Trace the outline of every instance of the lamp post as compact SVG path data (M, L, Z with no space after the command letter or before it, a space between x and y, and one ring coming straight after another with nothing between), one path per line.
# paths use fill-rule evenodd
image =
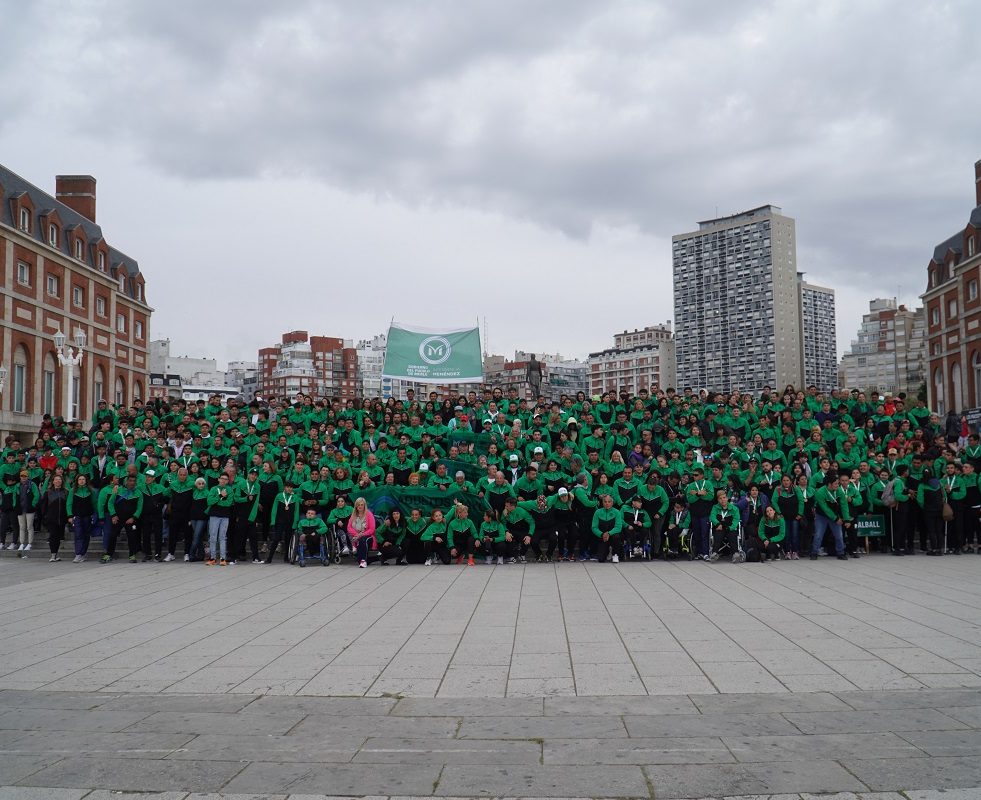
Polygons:
M80 329L76 329L74 339L77 349L66 346L67 338L59 329L53 336L59 362L66 369L67 377L67 400L64 418L66 423L72 421L73 416L72 411L76 403L75 392L75 369L81 365L83 357L83 349L86 343L86 333Z

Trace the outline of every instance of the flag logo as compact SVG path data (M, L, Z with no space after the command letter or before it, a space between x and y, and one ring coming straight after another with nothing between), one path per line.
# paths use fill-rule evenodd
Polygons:
M435 366L445 363L450 357L452 353L452 346L449 340L443 336L431 336L424 339L419 346L419 355L425 363Z

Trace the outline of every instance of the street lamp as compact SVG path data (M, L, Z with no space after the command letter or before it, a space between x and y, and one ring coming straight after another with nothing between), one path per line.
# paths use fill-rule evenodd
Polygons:
M59 363L66 368L67 378L66 410L64 416L65 422L70 422L73 417L73 409L76 403L75 392L75 369L81 365L83 357L83 349L86 343L86 333L81 329L76 329L74 334L75 350L66 346L67 338L60 328L54 335L54 341L57 352Z

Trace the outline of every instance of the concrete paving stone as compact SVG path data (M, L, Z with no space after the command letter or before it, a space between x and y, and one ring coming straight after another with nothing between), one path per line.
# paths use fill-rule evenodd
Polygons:
M577 692L580 696L587 695L605 696L618 695L631 695L646 694L646 690L634 667L629 664L574 664L574 676Z
M781 692L786 691L786 687L772 674L756 662L703 662L700 667L720 692L727 693L738 693Z
M560 653L516 653L512 655L508 677L515 678L572 677L572 666L568 653L558 652Z
M630 659L626 649L618 640L614 642L570 642L569 648L573 665L586 664L630 664Z
M151 713L158 711L181 712L237 713L257 701L254 697L223 694L169 694L156 696L138 695L122 695L114 697L107 697L99 706L99 710L112 711L131 711Z
M645 715L700 714L699 708L693 700L685 696L663 697L610 697L606 698L576 697L546 698L544 702L544 715L549 716L580 715L591 716L614 715Z
M291 736L313 738L344 736L355 738L382 737L411 738L450 738L456 735L459 722L459 717L358 716L349 715L341 717L309 716L289 732Z
M723 737L722 740L739 762L763 762L808 760L815 759L838 760L851 757L858 758L909 758L922 757L924 752L893 733L821 734L803 736L781 736Z
M661 764L693 764L734 763L735 759L719 737L694 737L690 738L655 738L555 740L548 739L544 740L544 764L586 765L595 764L631 764L638 765Z
M948 716L963 723L967 726L973 728L981 728L981 706L971 706L963 707L954 706L943 708L943 713ZM2 717L0 717L0 724L2 724Z
M389 676L391 677L380 676L365 693L369 696L392 697L410 696L435 697L439 689L441 681L437 679Z
M387 715L394 709L398 701L392 698L308 697L309 696L287 697L256 697L243 709L243 714L250 715L254 713L267 714L293 713L313 716L317 715L332 716L353 714L363 716Z
M754 713L759 714L772 713L816 711L850 710L850 706L838 697L830 693L814 692L814 693L794 695L790 694L724 694L709 696L695 696L691 698L692 703L703 713L719 714L730 713Z
M621 645L621 639L618 633L611 624L574 624L567 627L567 635L570 645L574 643L588 643ZM566 607L566 618L575 618L575 612Z
M908 800L977 800L981 799L981 788L966 788L962 789L949 789L940 791L936 790L910 790L903 793Z
M573 677L567 678L521 678L508 680L506 692L507 697L536 699L565 696L576 696L576 689Z
M685 649L691 657L699 663L710 662L724 662L729 663L743 661L751 662L754 658L741 647L725 638L720 630L716 639L690 641L685 643Z
M487 698L479 697L457 698L439 698L431 699L406 697L397 701L390 713L394 716L417 717L451 717L474 716L490 717L503 716L531 716L543 714L543 702L540 697L534 700L529 699Z
M84 732L83 736L77 731L38 731L34 732L20 732L20 738L5 745L4 753L18 755L101 756L128 758L163 758L190 741L194 735L189 733L130 733Z
M437 697L464 697L483 696L503 698L505 696L509 670L508 666L451 666L443 677L437 692Z
M803 793L798 796L801 800L907 800L904 796L898 793L890 792L840 792L832 794L819 794ZM769 800L776 800L776 798L772 798Z
M170 792L119 792L101 789L93 791L91 794L86 795L85 800L186 800L188 793L184 791Z
M963 672L959 673L941 673L935 674L913 673L910 676L928 688L974 688L981 687L981 676L973 672Z
M541 745L536 742L507 740L439 739L426 740L399 738L380 737L368 739L353 759L354 763L383 764L388 763L423 764L484 764L489 763L518 764L540 764L542 755Z
M152 711L103 711L97 708L90 711L24 708L15 708L0 714L0 729L68 731L118 732L150 716Z
M31 786L55 786L140 791L217 791L243 769L242 763L177 760L148 760L74 757L64 759L21 780L23 784Z
M973 788L981 786L981 759L972 756L916 759L859 760L853 759L841 761L843 766L870 789L877 791L904 791L915 789L944 789Z
M399 794L413 796L431 796L441 771L440 765L409 764L307 765L256 762L248 765L222 789L222 793L273 792L287 792L291 798L308 795L352 796Z
M698 675L682 676L667 675L657 676L647 676L642 678L649 695L670 695L683 694L690 695L713 694L718 692L718 688L703 674Z
M164 712L155 713L128 727L127 731L140 732L160 732L234 734L238 733L284 735L297 725L306 715L300 713L291 713L273 714L255 713L247 715L204 712Z
M764 651L753 651L752 655L761 666L781 679L785 676L792 675L806 675L810 676L829 675L834 675L833 671L824 663L810 654L799 650L794 651L786 650L766 650Z
M946 659L919 648L870 648L871 652L881 659L907 673L928 673L932 674L965 672L964 668Z
M437 787L433 793L438 796L551 797L649 797L648 788L641 768L632 766L545 766L531 767L519 765L495 766L478 765L470 766L451 765L444 768Z
M860 733L892 731L959 730L969 727L949 714L950 709L945 709L945 713L932 709L906 709L898 710L785 713L785 718L806 734L835 733Z
M852 660L824 659L829 667L850 681L861 689L886 690L918 689L923 687L921 683L886 662L879 660Z
M684 652L662 652L640 651L631 653L631 658L639 674L643 676L704 676L703 671L691 656Z
M777 679L791 692L802 693L848 691L856 688L851 682L839 675L833 673L826 675L779 675Z
M965 730L963 731L925 731L903 732L899 735L904 739L931 756L960 756L981 755L981 730ZM856 752L855 757L865 757Z
M862 791L868 787L835 762L814 760L789 763L714 765L669 765L644 767L653 788L653 796L659 798L689 798L724 797L736 795L771 795L776 793Z
M167 757L176 760L261 761L312 763L321 762L341 763L350 762L366 737L327 734L313 738L293 736L249 735L244 733L240 735L204 734L196 737L182 746L173 750Z
M964 689L938 690L921 689L913 691L856 691L836 694L838 698L855 710L867 710L913 708L943 708L981 706L981 691Z
M302 679L276 680L269 676L259 679L249 678L228 691L232 694L289 696L298 694L304 687L313 682ZM322 694L314 689L310 694ZM353 694L349 692L345 694Z
M77 710L89 710L108 702L109 698L97 696L89 692L78 692L14 691L6 690L0 692L0 711L15 708L31 708Z
M25 782L29 776L61 760L62 756L58 754L40 755L32 754L30 755L4 755L0 760L0 785L17 784ZM54 784L49 783L43 785L58 785L56 781Z
M46 787L40 788L19 786L15 787L9 786L0 787L0 800L82 800L87 796L91 796L89 789L77 789Z
M630 737L656 738L671 737L759 736L800 735L800 730L778 714L748 714L731 713L725 714L642 716L631 715L622 717Z
M464 717L457 734L459 738L480 739L560 739L624 737L628 734L620 717L610 716L592 716L564 715L548 717L541 716L494 718Z

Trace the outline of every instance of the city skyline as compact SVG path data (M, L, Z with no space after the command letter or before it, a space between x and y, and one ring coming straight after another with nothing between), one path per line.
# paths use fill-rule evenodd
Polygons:
M968 3L916 6L883 27L884 2L853 8L698 3L679 9L656 3L471 4L466 10L436 1L408 11L376 5L299 4L286 9L251 3L237 10L233 27L225 9L177 3L165 9L104 1L20 7L6 16L0 39L9 58L0 69L0 98L8 112L0 123L0 149L9 168L51 193L54 174L92 174L99 180L100 215L122 250L137 253L152 286L153 338L169 337L178 352L198 353L202 339L221 362L248 358L276 332L299 326L357 340L384 331L390 318L452 325L487 318L492 352L535 348L584 358L614 331L672 318L670 236L695 221L773 202L798 221L798 267L812 282L836 289L839 356L871 297L887 295L917 307L931 250L972 197L962 175L976 159L979 123L961 97L973 91L968 69L971 46ZM434 280L481 285L429 320ZM256 297L254 286L268 288L252 312L213 314L217 295L236 308ZM541 325L535 271L560 308ZM597 304L596 281L605 284L607 302Z

